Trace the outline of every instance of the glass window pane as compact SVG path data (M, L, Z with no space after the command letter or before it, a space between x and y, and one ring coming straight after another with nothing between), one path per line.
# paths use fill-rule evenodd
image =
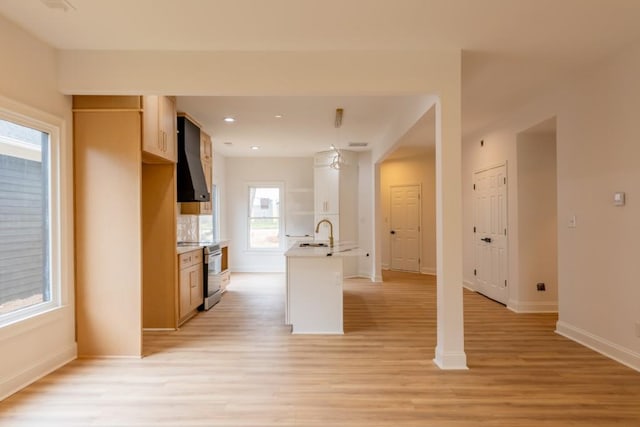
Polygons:
M0 315L51 300L51 287L49 258L49 172L48 168L49 134L0 119Z
M250 190L250 217L280 217L280 192L279 188L260 188L252 187Z
M259 249L278 249L280 245L280 233L279 218L261 218L253 219L250 219L250 234L249 238L250 248Z

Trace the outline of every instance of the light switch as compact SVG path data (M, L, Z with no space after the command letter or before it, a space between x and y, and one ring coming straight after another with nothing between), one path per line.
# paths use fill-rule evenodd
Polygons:
M569 219L568 223L568 227L571 228L576 228L577 224L577 219L575 215L572 215Z
M613 197L614 206L624 206L625 204L625 192L618 192L614 193L614 199Z

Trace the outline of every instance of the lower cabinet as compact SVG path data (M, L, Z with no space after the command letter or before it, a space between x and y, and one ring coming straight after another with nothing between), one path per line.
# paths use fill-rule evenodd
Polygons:
M203 303L203 264L202 249L197 250L179 255L179 260L178 265L180 266L179 277L179 323L180 325L197 313L197 308Z

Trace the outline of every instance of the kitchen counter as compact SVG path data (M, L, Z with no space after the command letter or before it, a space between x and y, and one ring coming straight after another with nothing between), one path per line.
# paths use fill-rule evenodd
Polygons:
M296 242L285 254L286 257L343 257L366 256L366 252L358 247L356 243L345 241L335 242L334 247L329 249L328 245L328 241L314 241L308 242L304 241L302 242ZM326 244L326 246L319 247L311 246L300 247L300 244L317 244L319 243Z
M177 253L178 255L190 252L196 250L204 248L205 246L209 246L213 244L218 244L221 248L228 247L229 240L221 240L214 242L199 242L201 243L195 242L186 244L181 244L177 246Z

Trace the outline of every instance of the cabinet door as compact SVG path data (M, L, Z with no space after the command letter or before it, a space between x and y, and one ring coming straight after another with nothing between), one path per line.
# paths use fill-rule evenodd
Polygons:
M143 96L143 135L142 142L143 160L147 163L175 163L177 159L176 116L176 109L174 99L170 97L160 96ZM149 154L153 156L144 156L144 154Z
M172 162L177 162L177 124L176 107L174 98L164 96L160 98L160 110L159 115L160 119L160 132L162 133L163 143L163 157Z
M185 317L191 310L191 298L190 273L193 268L186 268L180 270L179 279L179 318L181 319Z
M339 214L339 171L328 167L316 167L314 170L314 176L315 210L316 214Z
M191 310L197 309L203 302L203 264L197 264L190 269L190 306Z
M143 96L143 127L142 150L145 153L151 154L155 156L162 157L164 152L163 149L164 145L163 141L163 137L160 131L158 122L159 112L158 96Z

